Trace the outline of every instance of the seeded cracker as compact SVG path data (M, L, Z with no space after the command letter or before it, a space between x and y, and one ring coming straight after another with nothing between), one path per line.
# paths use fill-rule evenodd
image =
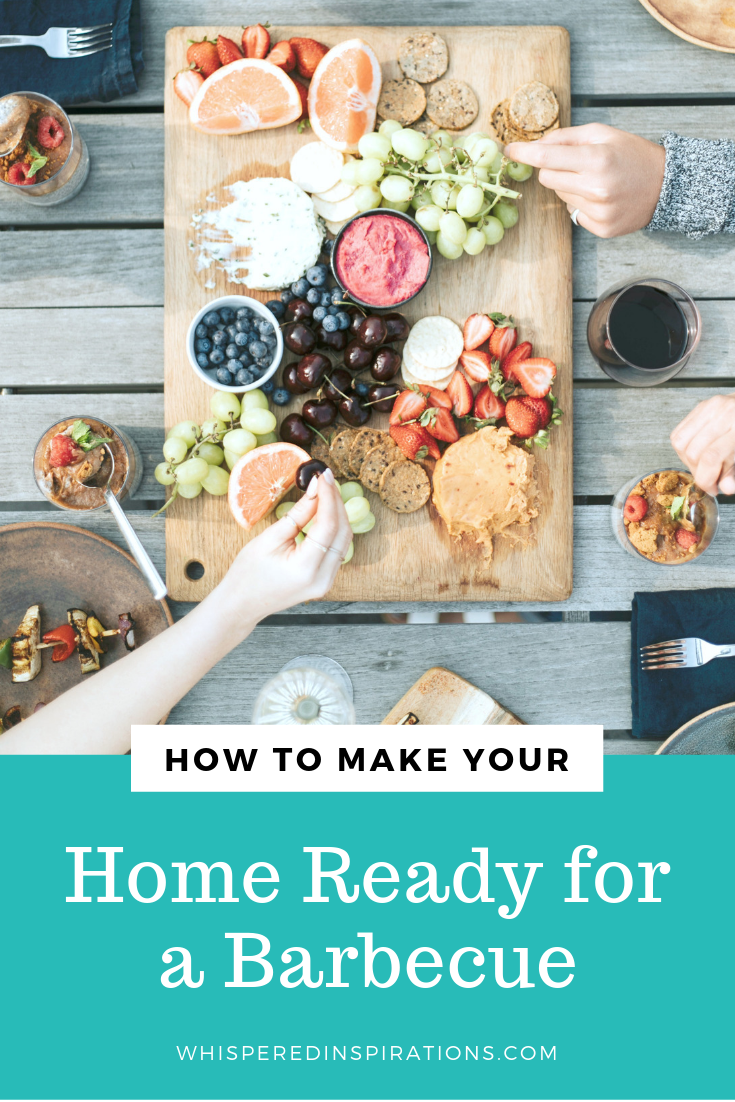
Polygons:
M431 485L427 473L420 464L405 459L391 463L385 470L380 481L380 498L386 506L397 513L413 513L427 503L431 493Z
M448 51L446 42L438 35L426 31L408 36L398 48L398 62L405 76L420 83L429 83L435 81L446 72L448 65Z
M558 117L559 109L558 101L553 91L546 85L538 81L532 81L516 89L508 103L508 115L511 125L525 132L544 131L551 127Z
M385 434L377 430L365 428L358 432L352 443L349 454L349 466L350 472L354 478L358 478L365 458L370 450L381 443Z
M331 469L334 474L337 474L336 466L331 456L329 444L316 437L310 448L310 452L313 459L317 459L323 461Z
M378 115L383 119L394 119L407 127L421 117L426 107L426 95L420 84L413 80L405 78L400 80L388 80L383 83L377 109Z
M350 477L349 466L349 452L353 441L357 433L355 429L348 429L337 434L333 440L330 449L330 457L336 473L340 476L345 477Z
M359 477L360 482L369 490L375 493L380 493L380 480L387 467L394 462L401 461L405 458L402 452L387 434L383 434L384 440L368 452L363 462Z
M471 124L477 116L479 108L477 97L467 83L454 79L447 79L438 82L430 87L427 94L427 113L437 126L453 130L460 130Z
M428 137L437 129L435 125L424 112L421 118L416 121L412 124L412 128L418 131L427 137Z

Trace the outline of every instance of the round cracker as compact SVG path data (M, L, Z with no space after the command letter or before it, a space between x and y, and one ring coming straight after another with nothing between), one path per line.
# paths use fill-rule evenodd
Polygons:
M330 445L318 437L316 437L310 447L310 453L313 459L317 459L322 461L332 470L333 474L337 474L336 466L330 454Z
M508 118L512 126L522 131L531 132L539 132L549 128L558 117L559 107L557 98L552 90L540 81L531 81L517 88L508 101Z
M377 430L365 428L358 432L351 445L349 455L349 469L354 478L358 478L365 458L368 452L382 442L382 438L385 434Z
M388 465L380 479L380 496L383 503L391 510L398 513L412 513L421 508L429 499L431 492L431 485L428 475L421 465L403 458Z
M406 345L403 352L403 363L414 380L419 383L433 383L434 379L440 379L455 368L457 361L454 361L451 365L447 365L434 369L435 368L428 369L422 364L415 359L410 349Z
M435 33L421 32L411 35L402 42L398 49L398 62L405 76L420 83L429 83L435 81L446 72L448 65L448 49L445 40Z
M360 471L359 480L367 489L379 494L380 488L380 480L386 468L393 462L399 461L405 458L400 449L387 434L383 434L384 440L367 452Z
M414 80L407 78L396 80L390 80L383 82L377 108L378 115L383 119L393 119L401 123L405 127L409 126L423 115L426 108L426 95L421 85Z
M421 118L416 121L412 124L412 128L423 134L424 136L429 137L437 129L436 125L428 117L425 113Z
M427 315L414 323L404 346L404 355L407 347L410 352L410 359L414 360L418 366L434 371L442 370L445 374L458 359L464 349L464 341L461 328L452 320L442 315Z
M471 87L463 81L452 78L439 81L430 87L427 94L427 115L437 126L453 130L460 130L470 125L477 116L479 109L477 97Z
M336 434L332 441L330 448L330 463L334 465L333 468L339 476L346 477L351 477L349 469L349 452L354 439L357 434L357 430L349 428Z

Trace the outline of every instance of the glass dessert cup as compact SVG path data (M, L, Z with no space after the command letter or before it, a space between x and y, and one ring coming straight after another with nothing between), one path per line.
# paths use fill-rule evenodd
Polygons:
M35 184L16 184L0 179L0 185L12 189L22 200L35 205L57 205L72 199L82 188L88 176L90 163L88 149L77 129L61 106L48 97L36 92L18 92L11 95L24 97L33 103L40 104L48 108L48 114L56 117L64 127L65 135L70 136L69 149L65 160L52 176Z
M143 471L142 457L136 443L122 430L97 417L81 416L64 418L45 430L34 449L33 468L34 477L39 490L46 499L58 508L72 512L94 512L107 508L102 488L106 483L109 470L106 462L100 467L99 473L88 485L99 488L99 504L66 504L62 497L53 491L53 485L44 459L52 437L63 431L75 421L84 421L95 431L105 430L115 451L115 468L123 473L122 481L115 490L115 496L118 501L134 496L141 482Z
M284 665L278 673L263 686L255 703L251 723L256 724L278 725L285 724L324 725L355 724L352 683L344 668L336 661L325 656L309 654L297 657Z
M700 516L703 520L699 542L693 552L677 561L656 561L649 558L635 547L628 535L624 519L624 507L630 494L640 482L653 475L658 475L664 471L673 471L691 477L690 472L674 467L664 467L632 478L616 493L610 508L612 530L620 546L630 555L655 567L674 567L686 565L698 559L710 546L717 532L719 521L719 508L716 498L701 491L702 497L694 508L701 510L701 514L695 514L694 524L698 526Z

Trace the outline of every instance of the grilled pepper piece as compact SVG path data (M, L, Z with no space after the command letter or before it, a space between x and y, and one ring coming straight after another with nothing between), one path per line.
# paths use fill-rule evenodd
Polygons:
M40 638L40 609L37 604L29 607L12 640L12 680L16 683L28 682L36 677L41 669L41 655L39 650Z
M103 626L93 611L87 618L87 627L91 641L95 650L101 654L105 653L98 636L102 637L104 630Z
M9 730L14 726L20 723L22 719L20 706L18 704L7 709L2 719L2 730L5 731Z
M134 650L136 645L134 632L135 622L129 612L128 613L120 614L118 618L118 629L127 650L130 651Z
M87 626L87 613L79 609L67 609L68 624L75 630L78 637L77 650L79 655L82 675L97 671L100 667L98 651L95 647Z
M0 666L1 666L7 669L12 669L12 636L1 641L0 642Z
M77 646L77 633L68 623L46 632L43 636L43 643L53 645L53 663L64 661L73 654Z

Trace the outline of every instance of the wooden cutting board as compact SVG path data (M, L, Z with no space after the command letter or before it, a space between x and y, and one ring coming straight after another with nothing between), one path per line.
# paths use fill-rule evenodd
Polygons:
M522 725L523 722L488 695L469 682L443 667L434 667L427 671L408 691L382 721L383 725L393 725L402 723L439 724Z
M568 598L572 587L572 317L571 223L565 206L533 179L519 186L521 218L498 246L451 262L435 253L433 274L425 290L404 311L410 323L427 314L443 313L460 324L474 311L502 311L515 317L523 339L532 340L535 354L552 358L559 368L555 392L565 416L547 452L536 451L542 515L532 523L533 539L527 547L498 538L492 563L473 542L452 542L432 505L406 516L387 511L375 494L369 497L378 522L371 533L356 538L353 562L341 570L327 599L349 601L401 600L554 601ZM212 390L194 374L187 361L185 339L191 316L209 301L222 294L249 293L267 301L273 292L250 292L217 274L211 288L212 272L196 274L189 244L191 218L209 194L238 179L289 175L289 159L297 148L313 139L308 129L299 135L296 125L231 137L205 135L189 125L186 109L173 92L172 77L184 66L188 40L224 33L239 41L240 29L216 27L173 28L166 38L165 169L165 426L187 419L206 420ZM564 27L441 27L451 57L447 75L468 80L478 97L481 111L471 129L489 131L492 108L526 80L539 79L554 89L560 101L562 127L570 123L569 37ZM203 493L196 499L175 501L166 518L167 582L172 599L200 600L220 581L247 537L231 519L226 500ZM362 37L377 51L385 79L398 77L397 46L415 27L345 27L281 27L271 31L274 40L295 35L311 36L331 46L351 37ZM300 408L303 398L280 410L279 418ZM387 427L387 414L373 417L375 427Z
M702 47L718 51L735 53L735 4L724 0L698 0L694 3L690 0L639 0L642 4L655 19L670 31L685 40Z

